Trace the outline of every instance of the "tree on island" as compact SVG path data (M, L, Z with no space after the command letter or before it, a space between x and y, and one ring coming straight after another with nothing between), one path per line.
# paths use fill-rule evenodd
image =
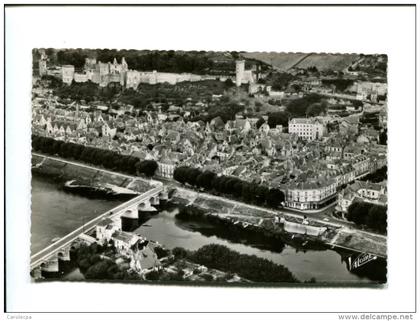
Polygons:
M236 273L245 278L255 282L287 282L294 283L298 281L290 271L286 267L274 263L266 259L260 258L254 255L241 254L235 251L230 250L229 248L223 245L214 244L210 244L202 247L188 256L188 259L198 264L202 264L210 268L213 268L221 270L225 272Z
M172 249L172 253L175 257L175 258L179 259L186 258L188 256L188 252L184 248L178 247L176 247Z

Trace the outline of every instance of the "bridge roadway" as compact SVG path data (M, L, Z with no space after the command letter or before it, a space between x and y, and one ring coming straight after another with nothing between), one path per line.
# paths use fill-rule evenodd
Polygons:
M77 239L80 235L96 226L102 219L107 218L113 218L117 216L122 215L125 209L135 204L138 204L153 197L160 193L163 189L162 184L124 203L119 205L112 209L106 212L86 223L70 233L66 235L59 240L50 245L37 253L31 256L31 270L41 263L49 258L54 254L60 251L64 247L70 244Z

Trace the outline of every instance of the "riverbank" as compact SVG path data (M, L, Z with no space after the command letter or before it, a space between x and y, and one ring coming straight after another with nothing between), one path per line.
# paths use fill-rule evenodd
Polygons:
M277 216L279 220L283 218L289 222L302 223L302 216L267 209L255 206L252 206L218 197L217 199L204 193L177 189L172 198L173 201L183 205L191 205L201 209L211 215L228 220L252 226L266 226L272 224ZM308 219L310 225L326 227L326 232L315 238L318 243L322 243L333 248L340 248L362 253L367 252L371 253L383 258L387 258L386 240L385 236L345 227L334 223L312 219Z
M309 235L297 234L288 232L285 228L285 224L276 224L272 221L263 219L257 220L242 220L237 217L228 215L219 215L218 213L210 212L194 205L187 205L180 208L179 212L176 216L176 219L186 222L210 223L215 226L221 227L225 232L225 238L238 239L246 239L254 244L264 244L264 247L280 251L284 248L285 244L291 245L297 249L325 250L329 248L322 240L314 236Z
M61 183L72 180L77 180L80 184L93 185L104 185L108 184L132 190L140 194L145 192L151 188L150 184L143 180L131 176L103 170L96 168L84 166L74 163L68 162L39 154L32 153L32 172L37 175L49 177Z

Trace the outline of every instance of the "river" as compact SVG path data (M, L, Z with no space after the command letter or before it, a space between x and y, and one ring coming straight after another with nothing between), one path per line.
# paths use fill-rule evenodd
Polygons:
M50 244L54 238L61 237L71 232L97 216L121 203L121 201L115 200L106 200L90 199L66 192L56 183L52 180L35 175L32 175L32 203L31 207L32 211L31 226L31 253L35 254Z
M255 255L286 266L299 280L303 281L315 278L317 282L342 283L361 283L372 282L369 278L360 276L349 272L344 261L339 253L330 249L320 250L305 249L299 250L287 244L278 248L233 238L214 227L210 225L179 221L175 217L176 211L164 211L150 218L146 223L135 230L149 239L157 241L169 248L180 247L195 250L204 245L214 243L225 245L232 249L241 253ZM112 208L121 202L113 200L91 199L66 192L59 187L55 182L36 176L32 177L32 201L31 252L35 253L50 244L53 238L61 237L103 212Z

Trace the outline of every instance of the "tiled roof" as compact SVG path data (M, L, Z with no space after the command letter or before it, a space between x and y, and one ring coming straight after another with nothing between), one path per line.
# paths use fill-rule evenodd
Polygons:
M122 241L126 243L129 243L132 239L138 237L134 234L122 231L117 231L111 236L115 239Z
M102 220L96 225L101 226L106 226L110 224L113 224L113 221L111 220L112 219L106 218Z

